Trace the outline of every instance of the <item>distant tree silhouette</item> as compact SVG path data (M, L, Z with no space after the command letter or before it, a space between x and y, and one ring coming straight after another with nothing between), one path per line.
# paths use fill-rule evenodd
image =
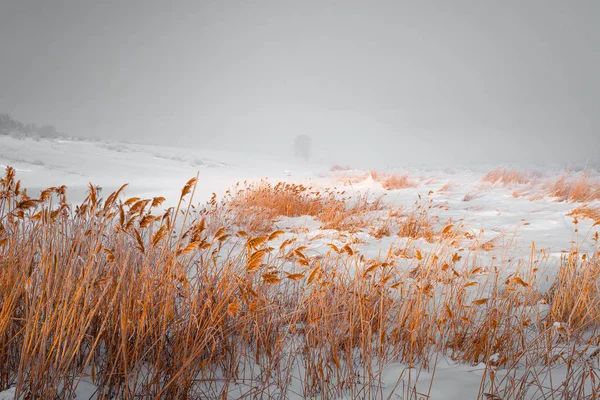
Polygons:
M38 126L35 124L25 124L16 120L8 114L4 113L0 113L0 135L23 135L29 137L47 138L51 139L60 137L61 135L53 125L48 125Z
M294 152L295 157L299 157L304 159L306 162L309 159L312 145L312 141L310 137L306 135L298 135L295 139L293 144Z
M20 131L22 124L14 119L8 114L0 114L0 134L7 135L16 131Z

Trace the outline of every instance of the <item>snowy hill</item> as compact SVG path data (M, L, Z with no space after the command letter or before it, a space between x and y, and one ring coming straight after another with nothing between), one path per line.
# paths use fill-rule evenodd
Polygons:
M238 181L258 179L266 177L275 180L290 179L284 171L292 170L294 179L310 178L321 166L312 166L297 160L247 153L224 152L220 151L110 142L74 141L59 139L46 139L36 140L28 138L19 139L11 136L0 136L0 168L9 165L16 169L19 178L32 194L49 186L67 185L72 201L80 201L89 183L101 186L105 192L111 192L125 183L130 183L126 193L131 196L147 197L159 194L174 202L178 197L180 189L187 180L199 173L200 177L197 200L207 200L213 192L221 192Z

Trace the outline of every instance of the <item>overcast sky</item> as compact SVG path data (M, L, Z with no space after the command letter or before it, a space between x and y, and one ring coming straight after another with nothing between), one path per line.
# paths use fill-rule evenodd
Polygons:
M1 0L0 5L0 112L7 112L24 122L49 123L68 134L181 145L288 152L295 135L309 134L323 158L370 161L397 163L436 160L472 162L553 161L600 161L600 1L497 0L447 1L171 1Z

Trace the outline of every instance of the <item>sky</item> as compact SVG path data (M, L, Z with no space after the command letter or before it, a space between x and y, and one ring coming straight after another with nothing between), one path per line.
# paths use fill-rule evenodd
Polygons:
M1 0L0 5L0 110L22 121L55 125L59 131L78 136L149 143L290 154L294 137L303 133L312 137L315 157L324 162L342 162L352 165L387 164L531 162L592 163L600 161L600 11L600 1L509 0L371 1L183 1Z

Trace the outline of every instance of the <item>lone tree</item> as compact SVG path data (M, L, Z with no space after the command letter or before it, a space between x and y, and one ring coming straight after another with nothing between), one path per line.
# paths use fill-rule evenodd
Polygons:
M301 157L307 162L309 158L312 145L312 141L310 137L306 135L298 135L295 139L293 144L294 152L295 157Z

